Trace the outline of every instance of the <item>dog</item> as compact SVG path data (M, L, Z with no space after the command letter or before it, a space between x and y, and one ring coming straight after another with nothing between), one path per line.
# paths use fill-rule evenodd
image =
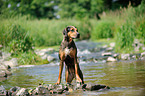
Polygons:
M59 69L59 74L58 78L57 83L54 83L58 85L61 83L61 77L63 69L64 64L65 62L65 76L66 82L67 84L71 84L71 83L74 78L76 78L76 82L82 84L84 84L83 75L83 74L79 66L78 60L77 57L77 49L75 44L73 40L74 39L76 39L80 37L80 33L79 35L78 30L76 27L72 26L69 26L65 28L63 32L63 34L64 36L60 46L59 55L60 62Z

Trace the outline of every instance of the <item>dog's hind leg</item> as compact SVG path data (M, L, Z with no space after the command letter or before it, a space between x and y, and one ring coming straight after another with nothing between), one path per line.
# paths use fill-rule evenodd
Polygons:
M74 59L75 69L76 81L78 82L82 82L80 83L84 84L82 71L81 71L78 63L76 58Z
M72 66L70 67L66 66L65 69L65 75L66 83L71 83L72 81L75 77L75 71L73 67Z

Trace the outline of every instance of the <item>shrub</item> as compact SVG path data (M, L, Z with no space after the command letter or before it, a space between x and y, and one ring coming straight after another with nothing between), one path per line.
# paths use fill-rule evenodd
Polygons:
M105 21L107 20L103 21L97 22L96 26L93 27L91 34L91 38L92 40L104 38L113 38L114 36L114 22L112 21Z
M47 60L43 60L38 56L36 55L34 51L30 51L26 52L19 54L18 58L17 56L19 65L26 65L33 64L37 65L49 63Z
M22 23L20 21L21 26L22 26L28 31L29 31L31 37L33 37L33 41L35 46L48 46L59 45L61 42L63 37L62 32L67 26L74 26L78 28L80 35L81 33L80 37L81 41L83 39L88 39L90 35L89 36L90 30L89 21L87 21L87 23L84 21L72 20L68 19L60 20L51 20L43 19L39 20L35 19L35 20L24 20L23 22L25 21L25 23Z
M145 45L145 20L143 18L143 21L141 21L135 32L137 38L141 40L143 44L144 43Z
M78 26L78 30L80 34L80 40L89 39L91 34L90 34L92 27L91 22L89 20L85 19L86 20L81 20L79 25ZM77 26L76 25L76 27L77 27Z
M0 30L1 36L0 41L1 39L1 44L6 47L7 47L8 50L6 51L9 51L13 54L15 55L20 53L21 52L25 52L32 49L32 41L27 31L18 24L13 23L13 24L2 26L1 25L2 30Z
M121 52L121 51L126 53L127 52L131 52L132 50L132 46L134 39L135 35L134 31L135 33L135 25L134 27L133 23L127 21L127 22L122 25L122 26L118 28L118 31L115 37L116 46L114 47L116 47L116 51Z

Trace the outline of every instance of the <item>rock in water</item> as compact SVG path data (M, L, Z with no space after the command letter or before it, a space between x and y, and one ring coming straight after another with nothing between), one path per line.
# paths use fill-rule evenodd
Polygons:
M109 89L111 88L105 85L95 84L90 83L92 84L87 84L86 89L86 90L93 91L97 91L105 89Z
M0 96L6 96L7 93L4 87L1 85L0 88Z
M32 95L44 95L49 94L49 93L48 89L47 89L41 85L40 84L37 88L36 86L36 89L32 90Z
M28 90L26 88L22 88L15 94L18 96L29 96Z
M50 62L54 60L55 60L55 58L51 56L47 56L47 60Z
M11 96L15 96L17 93L21 88L16 86L17 87L13 87L9 90L8 95Z
M14 67L18 66L17 58L13 58L9 61L4 61L3 63L8 66L9 64L10 67Z
M103 55L101 56L112 56L112 53L110 52L106 52L101 54Z
M108 57L107 61L112 62L118 61L116 59L112 57Z
M129 60L130 58L130 54L121 54L121 59L125 60Z
M0 78L3 77L7 77L7 76L6 72L0 69Z
M108 89L107 90L111 88L105 85L95 84L79 84L79 86L75 85L77 86L75 89L75 86L71 84L63 85L64 84L56 85L49 84L47 85L43 85L39 84L39 86L33 89L29 89L17 87L13 87L7 92L3 86L0 86L0 95L13 96L37 96L35 95L42 96L46 96L56 94L54 95L61 94L69 94L70 92L81 91L100 91L104 90Z

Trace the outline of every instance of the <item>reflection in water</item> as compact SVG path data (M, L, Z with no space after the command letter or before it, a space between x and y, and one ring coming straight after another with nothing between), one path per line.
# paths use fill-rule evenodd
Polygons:
M89 95L96 95L98 94L100 96L104 95L108 96L112 96L112 93L114 96L123 95L127 96L130 95L137 95L141 96L145 95L145 61L121 61L123 62L107 63L99 63L99 64L91 62L90 63L82 64L80 66L83 72L84 76L85 83L89 83L89 82L97 84L104 84L111 87L111 89L110 91L100 92L76 92L74 93L80 95L78 94L84 95L88 94ZM38 86L39 83L47 83L45 84L55 83L57 79L58 75L59 68L57 64L56 66L51 66L46 64L47 65L42 65L26 68L19 68L15 71L13 75L6 80L2 82L0 82L0 86L2 84L4 87L8 89L12 87L17 86L28 88L32 88ZM62 83L65 83L64 71L63 73L63 78ZM73 92L72 95L74 94Z

